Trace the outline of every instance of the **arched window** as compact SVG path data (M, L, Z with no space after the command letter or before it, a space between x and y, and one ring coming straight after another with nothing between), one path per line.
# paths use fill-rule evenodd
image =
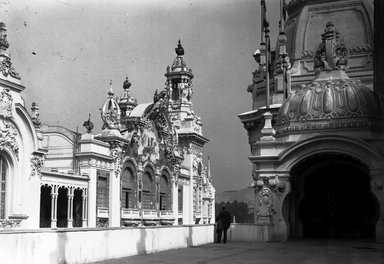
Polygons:
M122 176L122 191L121 204L122 208L135 208L137 207L136 196L136 177L133 168L130 166L126 166L123 171Z
M155 209L154 195L154 191L153 176L152 178L153 173L151 169L146 169L143 176L143 187L142 194L143 192L142 208L145 209Z
M170 194L171 194L170 190L169 177L167 177L168 174L166 173L162 175L160 179L160 210L171 210Z
M4 219L5 217L6 197L6 184L8 175L8 166L6 161L4 157L0 155L0 173L1 171L0 180L0 219Z

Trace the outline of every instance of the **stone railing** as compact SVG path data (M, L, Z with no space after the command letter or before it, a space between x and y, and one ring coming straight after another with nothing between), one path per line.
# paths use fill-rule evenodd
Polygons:
M97 210L97 217L102 218L109 218L109 209L107 208L102 207L98 207Z
M175 218L173 214L173 211L169 210L162 210L160 213L160 223L163 225L172 225L174 222Z
M149 225L157 225L159 222L159 218L158 211L156 210L152 210L144 209L142 212L142 216L144 225L148 226Z
M123 208L121 213L121 217L124 219L141 219L140 210L138 209L131 209Z
M124 226L136 226L140 225L141 221L141 217L140 210L138 209L132 209L122 208L121 212L122 224Z

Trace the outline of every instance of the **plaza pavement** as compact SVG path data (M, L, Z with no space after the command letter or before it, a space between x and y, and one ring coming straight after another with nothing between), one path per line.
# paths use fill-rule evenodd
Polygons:
M175 264L185 263L190 264L243 264L253 263L258 264L283 263L327 264L325 263L336 264L384 264L384 245L366 241L342 240L297 240L284 243L277 242L263 243L235 242L229 242L226 244L211 244L181 249L172 250L148 254L96 262L92 264L160 264L158 263Z

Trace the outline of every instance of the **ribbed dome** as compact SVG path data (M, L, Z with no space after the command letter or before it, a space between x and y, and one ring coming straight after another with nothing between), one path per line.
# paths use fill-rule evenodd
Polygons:
M332 71L328 72L323 72L311 83L307 85L303 85L288 97L279 110L277 121L277 133L279 134L291 131L302 130L313 130L339 128L368 126L370 118L378 115L379 111L379 106L376 94L357 80L352 80L342 71Z
M114 97L114 95L112 87L112 80L110 84L110 89L108 93L108 99L100 110L101 110L101 116L104 124L103 125L103 129L106 128L111 129L115 129L119 128L121 111L119 106Z

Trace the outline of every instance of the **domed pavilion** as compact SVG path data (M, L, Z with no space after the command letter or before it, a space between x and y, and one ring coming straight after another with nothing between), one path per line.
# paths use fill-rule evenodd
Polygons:
M276 49L269 70L270 76L266 75L263 55L268 56L266 48L261 45L261 57L255 57L260 66L254 73L253 83L247 89L253 96L253 110L239 115L248 133L251 150L250 160L253 165L252 175L256 198L255 211L255 224L259 227L254 239L258 241L285 240L300 238L360 238L384 241L384 133L383 105L378 96L383 88L375 85L373 77L372 55L373 31L373 1L300 1L296 0L283 7ZM288 18L284 20L284 12L288 12ZM265 83L269 76L270 84Z

